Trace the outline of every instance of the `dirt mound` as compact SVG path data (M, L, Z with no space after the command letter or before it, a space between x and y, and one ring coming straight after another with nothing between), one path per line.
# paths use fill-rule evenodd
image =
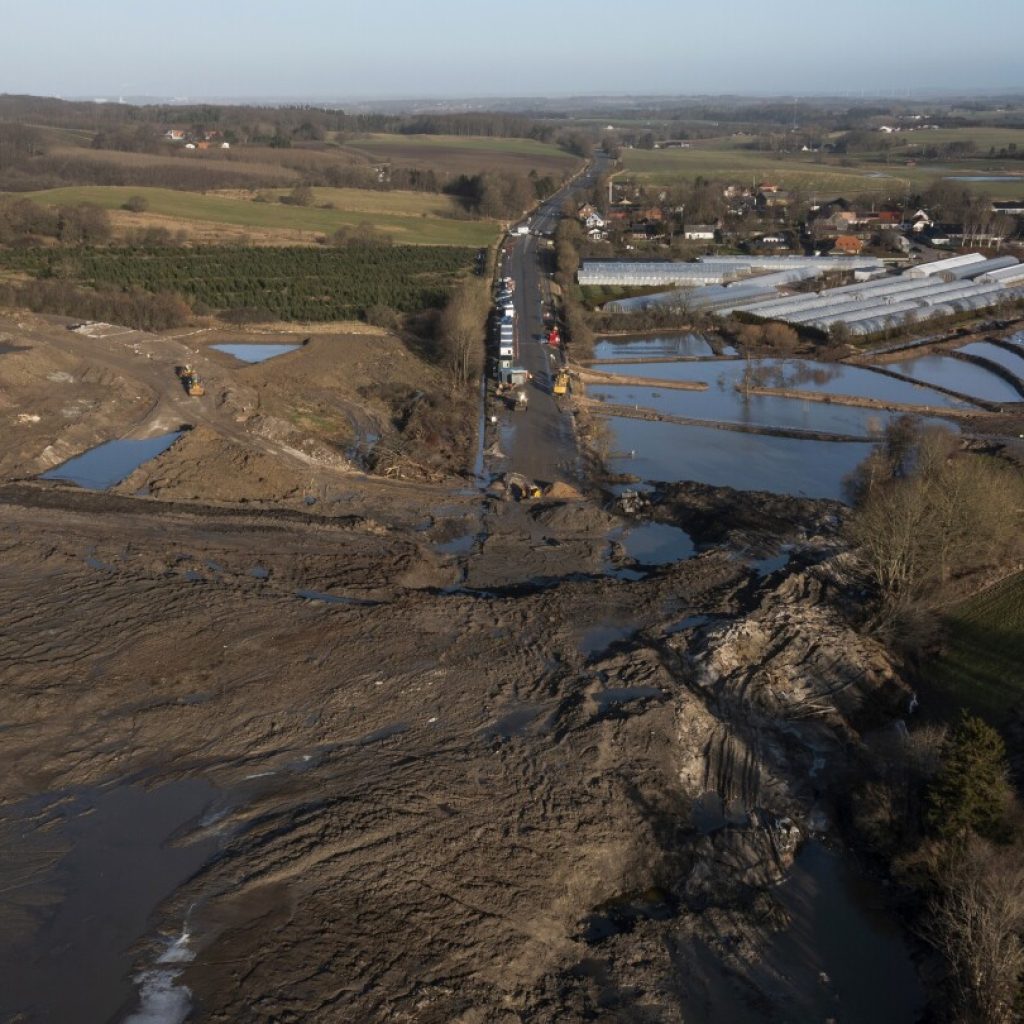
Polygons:
M551 500L564 501L580 501L584 500L584 496L578 489L567 483L560 481L556 481L548 486L544 491L544 497Z

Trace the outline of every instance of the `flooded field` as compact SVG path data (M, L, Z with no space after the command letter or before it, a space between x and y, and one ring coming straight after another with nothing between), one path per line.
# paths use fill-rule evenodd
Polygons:
M600 367L602 373L671 381L699 381L725 395L734 394L737 385L743 382L745 373L752 386L793 389L817 393L869 398L883 402L938 407L963 407L964 403L925 386L898 380L863 367L798 360L743 360L738 359L701 362L663 363L624 363ZM894 363L892 368L904 373Z
M110 488L128 476L143 463L167 450L182 434L176 431L144 440L116 440L104 443L42 474L41 479L67 481L88 489L103 490Z
M302 347L298 344L249 343L219 343L209 347L233 356L240 361L248 363L259 363Z
M969 396L993 402L1016 403L1024 399L1009 382L980 366L946 355L930 354L887 364L887 368L928 384L935 384Z
M960 351L968 355L978 356L1002 366L1015 376L1024 377L1024 348L1017 351L1010 351L1003 347L990 342L974 342L963 347Z
M636 405L668 415L719 422L742 424L760 427L802 430L811 433L827 433L868 437L880 434L891 421L903 414L885 410L836 405L814 401L744 393L727 386L714 386L703 392L670 390L660 391L655 388L640 388L634 385L594 385L590 392L591 397L619 405ZM928 422L957 431L955 421L926 416Z
M609 467L613 473L629 474L648 481L693 480L713 485L817 498L843 499L843 479L871 452L871 443L803 440L657 422L611 417L607 421L613 432L613 450L619 454L609 459Z
M690 357L710 357L714 355L713 349L706 339L696 334L656 336L640 339L601 339L595 344L594 355L596 359L669 358ZM726 345L723 350L725 355L735 355L735 349Z

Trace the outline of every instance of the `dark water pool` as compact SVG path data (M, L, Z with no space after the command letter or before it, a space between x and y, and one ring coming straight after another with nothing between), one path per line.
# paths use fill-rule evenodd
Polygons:
M178 431L142 440L116 440L104 443L40 475L42 479L68 481L84 488L102 490L112 487L128 476L143 463L167 450L182 435Z
M201 779L185 779L148 789L138 784L76 791L59 797L39 799L5 810L5 823L16 826L4 844L3 875L10 873L28 891L16 916L6 907L0 935L0 1018L6 1021L23 1012L27 1021L106 1022L121 1019L141 1005L134 975L134 945L151 933L155 909L215 853L220 841L208 834L190 842L187 829L200 823L220 797L219 791ZM179 1004L188 1007L187 990L167 994ZM8 884L3 895L7 903L15 890ZM172 1022L185 1018L141 1018Z

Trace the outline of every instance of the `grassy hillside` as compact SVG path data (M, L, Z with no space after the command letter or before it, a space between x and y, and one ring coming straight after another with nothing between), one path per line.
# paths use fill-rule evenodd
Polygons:
M414 192L380 192L356 189L314 189L314 205L307 207L286 205L277 201L257 203L249 192L196 193L169 189L123 186L81 186L18 194L44 204L93 203L111 210L119 210L130 196L145 196L150 213L183 221L215 222L255 229L301 230L329 235L340 227L368 222L400 243L436 245L483 246L490 244L499 232L495 222L452 218L460 213L459 203L447 196ZM266 193L275 199L288 193L284 190L271 190ZM333 204L333 208L321 208L325 204Z
M938 687L943 697L954 703L985 715L995 722L1002 721L1011 707L1024 699L1024 574L1019 574L952 609L946 618L947 640L942 656L926 668L925 676Z

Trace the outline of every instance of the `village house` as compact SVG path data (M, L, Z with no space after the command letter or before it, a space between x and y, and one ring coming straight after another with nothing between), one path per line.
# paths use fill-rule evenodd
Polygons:
M859 255L863 249L865 243L862 239L852 235L844 234L837 237L833 246L833 252L837 254L846 255Z
M694 224L684 227L684 239L689 240L714 241L716 236L716 226L711 224Z

